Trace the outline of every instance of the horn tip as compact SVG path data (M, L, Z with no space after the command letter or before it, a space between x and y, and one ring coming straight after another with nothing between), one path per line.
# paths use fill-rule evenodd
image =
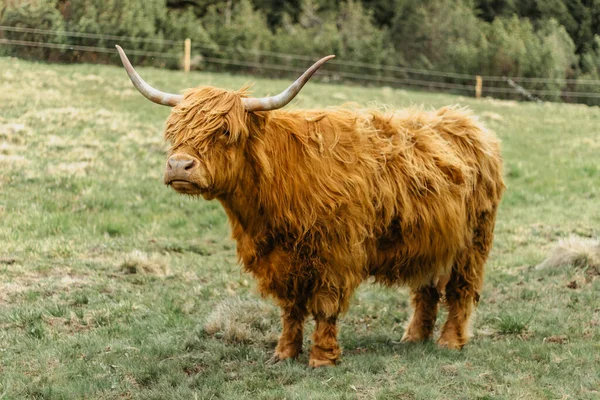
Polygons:
M118 52L121 57L125 56L125 53L121 46L117 45L115 45L116 48Z

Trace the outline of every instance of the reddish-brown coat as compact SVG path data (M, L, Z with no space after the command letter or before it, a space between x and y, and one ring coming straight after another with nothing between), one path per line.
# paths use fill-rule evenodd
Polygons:
M203 197L220 201L228 215L240 260L257 279L261 293L272 296L282 308L284 330L273 360L296 356L301 349L302 326L307 315L312 314L317 322L310 364L314 366L334 364L341 353L336 338L335 318L346 310L354 289L369 276L386 285L409 285L415 313L403 340L410 341L428 339L431 335L439 298L444 298L451 313L438 342L450 348L459 348L466 343L468 318L482 286L484 264L491 248L496 211L504 188L498 141L464 109L448 108L427 112L418 109L387 111L347 107L308 111L246 112L241 102L247 91L232 92L206 87L190 90L168 118L165 136L173 145L171 154L185 154L200 161L203 170L198 173L198 182L204 182Z

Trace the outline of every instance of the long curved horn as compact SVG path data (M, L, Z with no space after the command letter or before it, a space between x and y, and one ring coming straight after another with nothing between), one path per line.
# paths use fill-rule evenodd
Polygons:
M162 92L152 87L143 80L135 70L131 64L122 48L118 45L115 45L118 51L122 62L127 73L133 84L139 92L152 102L163 105L173 107L180 103L183 99L182 95L173 94Z
M325 62L335 57L334 55L329 55L319 60L308 69L291 85L287 89L276 96L261 98L244 98L242 99L245 109L249 111L267 111L281 108L288 104L296 96L311 77Z

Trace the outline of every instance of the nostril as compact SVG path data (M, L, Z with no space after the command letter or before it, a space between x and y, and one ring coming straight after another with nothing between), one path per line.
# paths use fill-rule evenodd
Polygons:
M187 160L184 164L184 170L188 170L192 169L195 165L195 161L193 160Z

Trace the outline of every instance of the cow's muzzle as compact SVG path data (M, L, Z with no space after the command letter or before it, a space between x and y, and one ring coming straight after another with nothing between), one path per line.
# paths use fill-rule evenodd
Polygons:
M165 184L173 187L176 191L191 194L197 194L202 191L198 184L196 183L194 178L198 171L199 165L199 161L192 157L187 155L178 154L170 157L167 161L164 176L164 182Z

